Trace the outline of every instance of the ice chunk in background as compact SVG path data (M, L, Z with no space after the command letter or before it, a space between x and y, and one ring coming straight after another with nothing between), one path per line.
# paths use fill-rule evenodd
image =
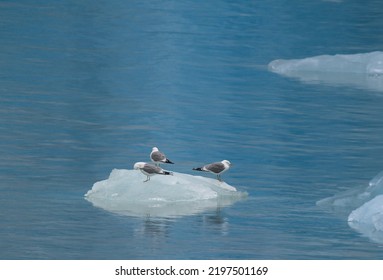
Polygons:
M372 241L383 244L383 171L382 171L372 179L367 187L360 188L344 192L328 198L323 199L317 202L317 205L333 210L335 213L346 214L349 226L359 232L363 235L369 237Z
M378 195L358 208L351 212L348 218L348 222L351 227L364 235L368 237L372 240L378 243L383 243L383 195Z
M141 173L136 170L114 169L107 180L96 182L90 190L85 194L85 198L95 206L102 208L108 211L124 215L135 216L147 216L170 217L190 215L230 205L239 200L247 196L247 194L236 190L237 189L225 183L214 179L174 172L173 176L163 176L161 175L153 176L149 182L142 182L147 178Z
M269 67L270 71L281 74L286 74L292 72L330 72L361 73L371 75L383 75L383 52L375 52L346 55L339 54L335 55L322 55L300 59L293 59L287 60L281 59L275 60L269 63Z
M322 206L328 208L332 208L336 212L344 212L348 214L353 210L378 195L383 194L383 171L377 175L369 182L368 186L362 186L358 188L349 190L321 200L317 202L317 205Z
M268 67L269 71L289 77L294 78L306 83L322 83L331 85L346 86L350 86L377 91L383 91L383 52L377 51L375 52L345 55L341 54L333 55L322 55L300 59L278 59L269 63Z

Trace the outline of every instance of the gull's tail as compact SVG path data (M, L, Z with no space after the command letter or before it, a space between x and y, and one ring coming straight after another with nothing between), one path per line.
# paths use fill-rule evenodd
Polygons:
M172 162L168 159L166 159L165 163L171 164L175 164Z
M204 168L202 167L197 167L199 168L194 168L191 170L202 171L207 171L202 169Z

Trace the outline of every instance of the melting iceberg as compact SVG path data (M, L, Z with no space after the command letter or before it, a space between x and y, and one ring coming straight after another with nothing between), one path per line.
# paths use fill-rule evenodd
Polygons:
M357 189L349 191L318 201L317 205L333 209L336 213L348 213L347 220L350 227L356 230L365 236L369 237L372 241L383 244L383 171L382 171L370 181L368 186L361 189Z
M374 52L346 55L342 54L332 55L322 55L300 59L278 59L269 63L268 67L269 71L277 73L288 77L295 78L306 83L323 83L331 85L348 86L378 91L383 91L383 52L378 51Z
M99 207L111 212L132 216L151 216L170 217L190 215L230 205L239 200L247 196L247 194L236 190L236 188L214 179L174 172L172 176L153 176L149 182L143 182L146 178L142 173L136 170L114 169L111 173L108 179L94 183L93 188L85 194L85 198L95 206Z

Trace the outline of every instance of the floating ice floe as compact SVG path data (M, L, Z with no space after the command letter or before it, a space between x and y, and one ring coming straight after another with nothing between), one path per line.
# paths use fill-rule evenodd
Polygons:
M306 83L320 83L339 86L349 86L377 91L383 91L383 52L379 51L374 52L355 54L322 55L300 59L278 59L269 63L268 67L269 71L289 77L294 78Z
M141 173L135 170L114 169L111 173L108 179L101 181L95 183L92 188L85 194L85 198L95 206L108 211L124 215L135 216L150 216L171 217L187 215L191 215L231 205L233 203L246 197L246 193L237 191L236 188L218 180L199 176L194 176L186 174L174 172L172 176L163 176L159 175L154 177L149 182L142 182L146 178Z
M383 172L381 172L371 180L368 186L363 188L349 191L318 201L316 205L329 208L338 213L348 213L347 218L349 226L375 242L383 244Z

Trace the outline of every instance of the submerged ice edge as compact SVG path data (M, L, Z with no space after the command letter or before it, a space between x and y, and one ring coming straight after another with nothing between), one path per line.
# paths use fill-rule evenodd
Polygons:
M323 199L317 202L317 205L329 208L336 212L341 212L343 211L347 213L346 219L349 226L364 236L368 237L372 241L383 245L383 170L371 180L368 185L361 188L348 191L335 195L335 196Z
M111 173L108 179L97 182L93 186L85 195L85 199L92 203L96 207L112 212L124 215L135 216L159 216L166 217L190 215L210 210L228 206L247 197L247 193L238 191L232 186L224 182L220 182L215 179L174 172L173 176L155 176L151 181L143 182L144 176L136 170L114 169Z

